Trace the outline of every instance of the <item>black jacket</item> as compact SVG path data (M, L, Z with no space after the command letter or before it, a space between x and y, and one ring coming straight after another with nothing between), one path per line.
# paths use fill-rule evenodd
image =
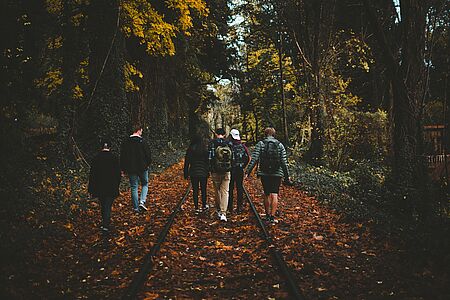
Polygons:
M130 136L122 143L120 161L121 169L128 174L136 174L141 172L148 168L151 162L151 155L150 150L147 145L141 137L137 136Z
M207 177L209 172L208 152L206 149L198 151L195 147L189 147L187 151L185 156L184 167L184 177L187 178L188 176L193 177Z
M119 187L121 176L121 172L120 167L119 160L116 155L108 151L102 151L94 157L91 166L89 180L88 191L92 196L97 197L104 197L108 196L113 197L117 197L119 194Z

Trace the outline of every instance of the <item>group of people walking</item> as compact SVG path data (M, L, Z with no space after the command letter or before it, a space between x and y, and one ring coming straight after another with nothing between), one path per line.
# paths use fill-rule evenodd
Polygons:
M251 155L246 145L241 142L240 132L233 128L227 138L224 128L215 129L215 138L209 141L205 138L198 135L193 137L186 152L184 164L184 178L191 180L193 195L193 200L196 213L210 209L207 200L207 179L211 176L215 194L215 206L218 218L226 223L228 213L234 212L234 190L236 186L236 212L241 213L244 207L243 198L244 191L243 184L245 178L251 174L254 168L258 166L257 176L261 179L264 192L264 204L267 222L276 223L275 215L277 210L279 189L282 178L289 182L289 175L287 164L286 151L282 143L275 138L275 129L270 127L265 129L265 138L256 144L254 151ZM112 203L119 194L119 186L121 178L125 173L129 178L133 210L137 213L147 211L146 202L148 191L148 174L151 161L151 154L148 146L142 137L143 130L142 126L136 126L131 135L124 140L121 147L120 158L111 152L109 141L102 142L101 150L93 159L90 172L88 190L91 195L99 198L101 204L102 224L102 231L109 231ZM139 181L141 185L141 195L138 195ZM198 201L201 194L201 210Z
M91 164L88 188L88 192L94 197L98 197L101 207L102 222L101 229L106 232L109 231L112 204L114 200L119 194L119 187L121 178L125 173L129 178L132 204L134 212L139 213L147 211L146 202L148 192L149 172L149 167L151 163L151 153L148 146L142 137L143 127L139 125L134 128L132 134L123 141L120 153L120 158L111 152L109 141L103 141L101 150L94 158ZM138 190L139 182L141 186L141 191L140 196Z

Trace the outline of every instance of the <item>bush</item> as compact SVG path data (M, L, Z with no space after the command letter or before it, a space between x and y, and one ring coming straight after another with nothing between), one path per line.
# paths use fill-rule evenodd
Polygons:
M386 221L389 213L389 206L386 199L390 198L384 184L389 170L374 162L365 160L354 162L354 170L342 172L332 170L323 166L317 167L301 163L291 164L290 168L293 170L293 179L300 185L302 189L314 195L322 202L353 219L373 219L377 221Z
M355 168L354 160L358 161L363 160L378 160L386 156L388 149L388 145L387 116L386 112L379 110L376 112L362 112L352 111L345 108L341 108L334 111L332 122L329 127L327 143L325 145L325 159L333 170L347 170Z

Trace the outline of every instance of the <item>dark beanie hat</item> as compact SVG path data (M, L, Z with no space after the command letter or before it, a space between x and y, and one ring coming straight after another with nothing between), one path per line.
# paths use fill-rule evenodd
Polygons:
M216 130L216 134L221 135L225 135L225 130L223 128L219 128Z

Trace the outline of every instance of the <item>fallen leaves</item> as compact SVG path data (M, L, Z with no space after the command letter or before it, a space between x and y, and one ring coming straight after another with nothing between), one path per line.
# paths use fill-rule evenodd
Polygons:
M128 191L123 191L114 204L112 218L115 229L111 235L105 237L99 233L100 208L96 201L86 201L87 209L72 219L57 218L53 212L47 215L37 208L30 209L22 220L40 232L44 239L34 245L39 248L32 256L33 265L24 267L33 278L27 287L42 298L118 298L141 266L143 258L151 248L167 218L186 185L186 181L181 180L182 164L177 164L164 173L153 178L149 213L141 215L132 214ZM347 223L331 210L321 206L313 198L294 188L282 186L282 192L279 203L281 214L280 223L268 229L274 237L273 244L281 250L299 285L309 299L345 299L380 298L393 294L393 285L397 288L395 295L401 298L415 298L407 280L425 285L423 277L430 282L436 278L431 267L414 273L414 278L405 273L400 254L400 247L395 240L373 235L368 224L363 222ZM268 252L268 247L262 239L253 218L247 213L230 216L227 223L218 222L213 210L194 216L191 194L155 261L156 266L139 298L144 299L179 298L228 298L237 297L259 299L285 299L289 297ZM52 194L59 193L65 198L76 191L54 186L56 181L63 183L62 176L42 179L43 184ZM263 212L259 182L255 181L249 183L249 192L253 195L258 211ZM4 272L11 281L23 282L23 277L11 272ZM76 203L69 206L70 211L79 212L81 204ZM209 204L213 203L212 188L208 187Z

